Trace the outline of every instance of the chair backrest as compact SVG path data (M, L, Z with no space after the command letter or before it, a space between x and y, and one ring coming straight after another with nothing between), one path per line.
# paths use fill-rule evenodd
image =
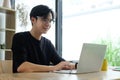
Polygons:
M2 62L0 60L0 73L2 73Z
M12 73L12 60L0 60L0 73Z

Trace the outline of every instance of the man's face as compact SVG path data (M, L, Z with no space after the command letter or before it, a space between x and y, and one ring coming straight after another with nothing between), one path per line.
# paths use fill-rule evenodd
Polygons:
M47 33L47 32L50 28L51 27L52 15L50 12L47 18L37 16L37 19L34 18L33 22L32 20L33 26L33 27L36 31L40 33L40 34Z

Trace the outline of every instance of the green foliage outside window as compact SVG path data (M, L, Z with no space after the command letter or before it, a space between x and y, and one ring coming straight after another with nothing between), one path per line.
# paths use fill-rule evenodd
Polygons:
M101 40L96 42L98 43L107 45L107 49L105 57L107 59L108 63L108 65L113 66L120 66L120 42L116 43L115 43L111 40Z

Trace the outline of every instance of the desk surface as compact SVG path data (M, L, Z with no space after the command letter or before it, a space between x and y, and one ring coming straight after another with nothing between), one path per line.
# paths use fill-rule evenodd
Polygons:
M4 73L6 74L0 74L0 80L120 80L120 71L114 71L110 70L108 71L104 71L92 73L82 74L62 74L58 73L46 72L32 73L18 73L10 74Z

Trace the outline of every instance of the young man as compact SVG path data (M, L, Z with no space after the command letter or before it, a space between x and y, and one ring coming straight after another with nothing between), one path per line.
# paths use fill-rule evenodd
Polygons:
M30 18L32 25L32 29L29 31L17 33L14 35L12 44L13 60L13 72L28 72L51 71L59 70L64 69L75 69L75 65L70 63L66 61L57 54L57 52L54 47L50 40L49 40L41 35L44 34L49 30L51 26L51 22L52 22L54 18L54 14L52 10L47 6L43 5L38 5L34 7L33 7L30 14ZM51 62L54 65L50 65Z

